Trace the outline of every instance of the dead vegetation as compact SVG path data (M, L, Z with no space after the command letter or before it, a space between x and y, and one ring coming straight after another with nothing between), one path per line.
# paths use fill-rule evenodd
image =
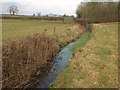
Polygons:
M3 88L6 87L10 88L15 87L22 87L19 85L22 85L29 81L29 80L38 68L40 68L42 65L47 63L50 62L59 50L59 44L53 39L45 35L42 35L36 34L32 36L28 36L24 39L19 41L14 41L14 40L3 43L3 60L2 65L3 75L3 79L2 84L3 82ZM40 71L39 73L41 73Z

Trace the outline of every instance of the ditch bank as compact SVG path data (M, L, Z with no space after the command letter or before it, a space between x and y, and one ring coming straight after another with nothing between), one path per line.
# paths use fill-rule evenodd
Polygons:
M87 43L82 50L81 50L74 54L74 56L68 64L67 66L62 73L59 74L53 83L52 82L51 88L89 88L118 88L118 52L117 54L118 50L118 32L117 23L104 23L102 24L94 24L93 27L90 40ZM102 39L101 37L102 35Z
M29 87L30 88L49 88L50 84L52 85L51 83L55 80L58 75L65 69L70 60L74 55L74 53L78 51L79 50L81 50L90 38L90 32L84 32L80 37L79 39L75 40L75 41L70 43L61 49L61 50L58 54L54 59L53 61L55 61L48 66L50 67L47 67L47 72L43 74L45 75L43 75L41 79L41 76L37 76L39 77L36 77L40 79L36 79L36 82L31 84Z
M6 88L23 88L23 87L27 88L32 87L36 85L37 82L38 84L40 80L40 76L42 80L46 75L48 75L50 71L54 71L55 67L53 69L53 67L57 61L58 60L54 59L56 56L56 59L58 55L56 54L60 51L60 47L61 48L67 44L76 40L82 34L78 34L76 37L69 40L69 39L64 43L61 44L58 42L53 38L49 37L45 35L36 34L32 36L27 36L27 37L19 41L14 41L14 40L3 43L3 48L2 46L3 54L3 60L2 65L3 69L2 70L2 77L3 75L2 81L3 89ZM77 42L74 46L74 48L70 50L73 50L71 51L66 49L61 51L64 51L68 53L68 55L66 55L68 59L66 61L70 58L68 57L72 57L73 53L78 49L74 49L77 47L75 45L80 45ZM59 74L62 69L59 69ZM66 65L67 62L63 64ZM50 84L52 81L48 83ZM68 47L68 46L69 45L65 46ZM39 77L39 81L38 79ZM56 77L56 74L55 75ZM55 80L55 77L54 78Z
M42 73L42 68L40 71L39 69L46 64L52 62L53 57L55 57L57 53L58 53L60 48L58 43L54 39L42 34L36 34L32 36L27 36L27 37L22 39L22 40L17 41L11 40L13 41L8 41L4 43L3 42L2 51L2 56L3 54L2 61L2 87L5 88L20 88L31 80L34 76Z
M30 81L30 83L26 85L25 89L26 88L45 88L49 87L50 84L54 81L58 74L62 72L66 66L69 61L69 59L73 57L74 53L81 49L86 43L89 39L90 35L90 33L88 29L85 31L82 29L83 30L81 34L78 34L75 38L71 39L64 43L60 44L59 44L61 49L60 50L58 54L58 55L55 56L52 61L54 61L50 63L43 66L42 69L38 69L38 70L42 70L42 74L40 74L36 76L34 76L34 79ZM80 30L79 32L81 32ZM61 56L62 54L62 58ZM65 54L65 58L64 56Z

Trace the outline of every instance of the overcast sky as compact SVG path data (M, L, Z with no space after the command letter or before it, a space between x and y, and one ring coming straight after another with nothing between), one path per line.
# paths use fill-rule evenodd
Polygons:
M80 4L82 2L91 1L89 0L0 0L0 7L1 7L2 4L2 8L0 8L0 9L0 13L7 14L8 14L7 9L8 7L14 5L12 6L17 6L19 10L18 14L27 15L32 15L34 13L41 12L42 15L50 13L63 15L64 14L71 15L75 15L75 12L77 8L78 4ZM105 1L103 0L90 0L93 1ZM112 1L110 0L104 0L107 1ZM117 1L119 0L114 0Z
M8 7L12 5L17 6L19 10L19 13L17 14L25 14L32 15L34 13L41 12L41 14L46 14L51 13L63 15L63 14L74 15L75 15L75 12L78 4L81 4L79 3L86 0L2 0L2 9L0 9L0 12L5 13L5 14L8 13L7 10Z

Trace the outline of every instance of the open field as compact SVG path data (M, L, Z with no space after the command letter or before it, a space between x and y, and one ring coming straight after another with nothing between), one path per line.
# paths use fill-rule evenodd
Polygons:
M3 42L9 40L15 40L23 38L27 36L28 35L32 35L36 33L41 33L39 34L45 33L50 36L57 39L59 42L63 44L64 43L67 41L69 40L67 39L73 39L81 33L80 31L79 33L79 29L83 29L83 28L76 26L78 25L70 24L65 24L62 22L56 21L52 21L36 20L17 20L7 19L3 19L2 22L2 38Z
M29 35L31 35L35 33L43 33L45 29L47 30L46 33L50 35L53 35L54 34L54 29L57 31L55 32L56 34L60 34L61 33L66 31L64 30L66 30L73 26L72 24L65 24L61 22L50 21L34 20L18 20L4 19L2 20L2 24L3 34L2 32L3 36L3 41L10 39L14 39L23 37Z
M104 88L102 87L113 88L118 87L118 28L117 23L103 23L101 24L95 24L93 25L93 29L91 37L91 39L84 48L77 52L74 57L69 63L66 68L57 78L53 83L51 86L53 88L99 88L97 87Z

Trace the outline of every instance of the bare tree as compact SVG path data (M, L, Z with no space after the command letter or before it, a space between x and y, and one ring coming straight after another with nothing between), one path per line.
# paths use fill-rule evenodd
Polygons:
M119 3L117 2L84 2L80 4L79 4L77 9L76 12L78 18L84 18L90 21L97 22L104 22L113 21L117 21L119 19L118 14L118 9L119 5L118 7ZM110 0L112 1L114 0Z
M39 12L36 14L39 16L41 16L41 13Z
M8 10L7 10L9 13L14 15L18 13L19 10L18 10L17 6L12 6L8 7Z
M33 16L35 16L35 13L33 13Z

